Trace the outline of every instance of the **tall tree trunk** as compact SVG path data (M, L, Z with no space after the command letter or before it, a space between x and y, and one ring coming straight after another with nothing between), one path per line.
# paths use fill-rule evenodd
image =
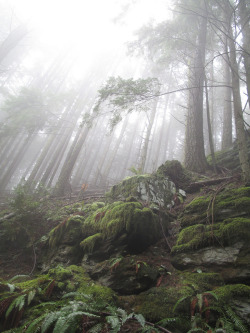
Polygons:
M122 140L124 136L124 134L126 130L129 118L129 114L125 119L122 126L119 136L116 141L115 145L110 155L106 165L102 174L103 185L107 185L108 183L108 176L111 170L111 167L121 143Z
M216 170L216 162L215 158L214 147L212 131L211 120L209 104L209 96L208 94L207 79L205 75L205 87L206 99L206 103L207 121L208 131L209 143L210 151L212 159L212 163L214 170L215 172Z
M246 79L248 98L249 108L250 106L250 5L247 6L247 4L246 0L239 0L239 11L240 21L242 32L242 37L243 45L242 43L243 50L242 55L243 55L245 71L246 73Z
M16 171L18 166L20 163L23 157L29 146L32 142L33 133L29 133L23 142L18 152L14 157L11 163L8 167L8 169L2 176L0 183L0 190L3 191L7 187L9 182Z
M54 190L54 194L59 196L67 194L68 189L71 188L70 181L70 177L72 173L75 163L80 152L83 144L90 129L86 128L81 128L78 132L67 155L67 156L61 171L56 185Z
M241 98L240 91L240 85L238 68L235 43L231 22L232 15L231 8L229 1L227 0L225 6L225 13L228 24L228 29L227 34L228 32L229 40L228 38L230 52L229 54L230 64L232 79L233 103L234 107L234 112L236 131L238 148L239 154L239 158L242 171L242 178L246 183L250 183L250 166L248 156L247 142L245 130L244 125L244 120L243 115Z
M204 65L205 61L205 52L207 28L207 20L206 16L201 16L199 19L200 23L196 51L194 58L192 72L189 81L190 86L189 95L189 103L187 119L185 149L185 165L187 169L198 172L203 172L207 169L208 165L205 155L203 129L203 89L205 73Z
M222 140L222 147L221 145L222 150L230 148L232 145L232 91L230 87L226 87L224 88L223 115L223 119ZM231 79L229 63L229 57L227 56L225 60L223 62L224 68L225 84L229 86L231 85ZM226 35L225 38L225 53L228 54L227 39Z
M148 151L149 142L155 118L158 101L158 98L154 100L152 107L152 109L148 118L148 123L146 133L146 137L145 137L142 149L140 158L139 167L140 170L143 174L145 171L145 167Z

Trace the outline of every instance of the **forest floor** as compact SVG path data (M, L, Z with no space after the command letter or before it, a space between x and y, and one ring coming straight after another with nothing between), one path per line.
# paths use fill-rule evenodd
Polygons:
M172 248L175 243L177 234L179 230L178 217L182 215L186 207L193 199L206 194L209 192L215 192L219 187L231 185L231 186L236 187L243 186L243 183L238 181L238 175L231 179L229 175L220 176L211 172L202 177L204 183L206 184L193 193L187 193L184 203L175 206L169 211L174 221L172 224L173 228L169 230L170 234L167 238ZM12 247L5 253L0 255L0 277L7 280L16 275L30 275L34 270L37 258L34 250L26 249L21 250ZM171 264L170 255L165 239L163 237L158 243L148 249L139 256L139 260L144 261L155 266L163 265L170 272L174 271ZM66 198L53 198L52 205L57 210L64 207L84 200L84 204L92 203L96 201L102 201L103 198L102 191L99 191L98 195L92 194L91 196L87 195L80 200L76 197ZM46 234L58 224L58 221L53 221L49 220L37 225L37 231L42 236ZM224 179L226 179L218 184L207 186L206 183L212 180ZM7 215L11 210L6 202L3 207ZM162 284L170 283L172 279L169 274L168 281L161 281ZM153 250L157 248L157 252Z

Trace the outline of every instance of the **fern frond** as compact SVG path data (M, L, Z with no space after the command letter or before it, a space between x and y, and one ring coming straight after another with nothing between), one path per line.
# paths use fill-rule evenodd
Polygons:
M173 312L175 312L176 308L178 307L180 303L187 299L189 296L184 296L180 298L175 304L173 308Z
M80 318L85 315L89 317L92 317L99 318L99 316L89 313L86 313L81 311L77 311L70 314L66 317L66 321L64 325L59 332L59 329L58 332L63 333L75 333L78 327L80 322ZM56 329L56 325L55 328L54 330ZM60 327L59 328L60 330ZM54 333L54 331L53 332Z
M13 300L9 307L7 311L6 310L5 318L9 318L8 317L14 308L18 308L19 312L23 307L25 302L25 299L26 295L22 295L18 297Z
M68 293L62 296L62 298L71 298L78 297L82 297L88 300L93 299L90 296L90 295L82 293L76 292L71 292L69 293Z
M87 331L89 332L87 333L100 333L102 331L103 325L102 323L98 323Z
M61 333L64 328L67 328L68 330L68 325L66 325L67 319L67 317L64 317L60 316L56 322L55 326L53 330L53 333Z
M144 316L141 314L134 314L133 317L137 320L139 324L143 327L145 326L145 321L146 323Z
M34 298L36 294L36 290L34 289L35 290L30 290L27 297L27 303L29 306L31 302Z
M35 319L29 326L26 331L26 333L36 333L37 331L40 327L39 323L41 323L41 322L48 314L46 313L41 316Z
M156 328L151 326L146 325L144 328L143 327L141 333L157 333L161 332Z
M26 278L30 278L30 276L28 275L17 275L8 280L8 282L12 282L16 280Z
M156 323L156 324L164 327L169 324L172 323L174 323L179 322L183 320L183 318L179 317L174 317L170 318L165 318Z
M223 327L227 333L235 333L234 325L228 318L224 318L220 320L223 322Z
M124 309L118 308L116 311L116 315L120 317L121 322L121 326L122 325L128 320L132 318L134 314L132 313L128 315Z
M61 314L61 312L59 311L55 312L52 312L47 315L43 323L42 324L41 329L41 333L45 333L50 327L53 323L57 321L57 320Z
M228 317L234 324L240 332L241 333L246 333L250 332L248 330L241 319L234 311L230 306L225 306L225 311Z
M107 323L110 324L111 327L114 332L118 332L121 326L120 320L119 320L118 316L107 316L106 319Z
M16 300L16 308L17 306L19 311L22 310L25 304L25 301L26 295L23 295L19 296Z
M16 287L14 284L11 284L7 283L7 284L9 288L11 293L14 292L14 291Z

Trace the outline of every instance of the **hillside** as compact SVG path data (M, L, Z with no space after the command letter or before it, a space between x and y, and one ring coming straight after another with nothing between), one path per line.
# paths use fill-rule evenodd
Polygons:
M1 254L0 309L0 332L174 332L248 332L250 328L250 288L249 284L250 268L250 188L241 183L239 176L223 169L228 174L212 175L189 174L177 161L167 161L155 173L129 177L113 187L101 200L87 199L72 203L54 198L40 189L31 195L24 186L19 186L10 203L1 214L0 222L1 226L0 243Z

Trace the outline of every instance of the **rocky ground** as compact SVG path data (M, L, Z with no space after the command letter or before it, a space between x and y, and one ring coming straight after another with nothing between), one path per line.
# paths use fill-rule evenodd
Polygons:
M1 215L1 237L0 326L1 332L172 332L248 332L250 328L250 246L250 189L240 182L240 178L224 168L224 174L195 175L186 172L178 162L172 161L162 166L153 175L139 175L126 179L112 188L103 201L79 202L70 204L31 197L21 188L12 203Z

